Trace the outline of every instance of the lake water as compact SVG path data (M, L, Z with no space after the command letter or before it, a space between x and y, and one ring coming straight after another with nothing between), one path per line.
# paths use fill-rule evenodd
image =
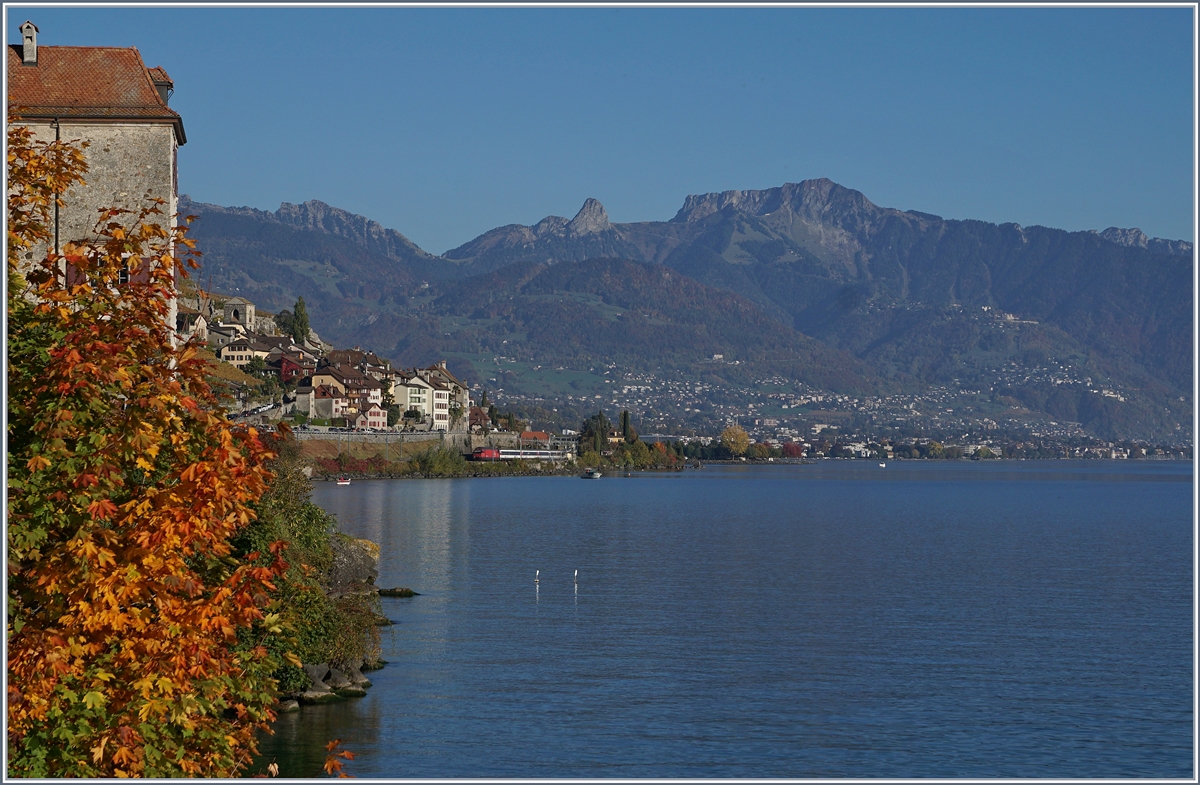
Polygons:
M382 601L395 626L384 631L385 669L368 674L375 684L365 698L284 715L264 749L288 776L315 776L328 740L339 737L357 756L346 768L357 777L1193 777L1193 581L1192 466L1181 462L903 462L831 461L802 466L722 467L586 481L571 477L356 482L350 488L318 483L313 500L337 515L343 531L381 543L380 586L409 586L422 596Z

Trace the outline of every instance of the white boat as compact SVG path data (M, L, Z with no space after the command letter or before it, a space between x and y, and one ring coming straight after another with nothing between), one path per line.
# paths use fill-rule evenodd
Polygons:
M884 468L886 467L886 463L881 462L879 465L880 468Z
M350 485L351 481L350 477L346 476L339 476L336 481L337 485Z
M582 473L580 477L584 479L599 479L602 477L602 473L595 469L589 468Z

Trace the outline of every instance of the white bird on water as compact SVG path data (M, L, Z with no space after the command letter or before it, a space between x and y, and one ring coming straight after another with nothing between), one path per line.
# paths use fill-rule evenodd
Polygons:
M535 583L540 583L540 570L535 570Z

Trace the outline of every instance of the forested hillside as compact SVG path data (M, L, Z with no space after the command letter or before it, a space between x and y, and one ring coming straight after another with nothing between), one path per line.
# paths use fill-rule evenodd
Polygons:
M276 212L187 203L201 218L194 231L206 259L201 281L216 291L243 294L268 310L286 308L303 295L323 336L340 344L369 346L407 364L453 355L467 377L492 355L520 356L528 362L561 365L615 361L632 368L683 368L719 353L743 362L720 369L728 375L775 366L779 374L829 389L871 391L941 385L985 389L1035 409L1113 433L1168 430L1190 410L1192 367L1192 244L1148 238L1137 230L1110 228L1101 233L957 220L875 206L862 194L826 180L813 180L772 189L689 196L672 221L613 224L598 201L588 200L572 219L549 216L534 224L499 227L438 258L423 251L399 233L319 202L283 206ZM1120 392L1122 406L1097 405L1088 395L1102 386Z

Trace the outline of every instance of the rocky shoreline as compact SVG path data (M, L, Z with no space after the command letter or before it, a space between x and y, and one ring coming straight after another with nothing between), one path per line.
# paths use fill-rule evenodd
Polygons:
M279 701L278 714L287 713L299 710L301 705L315 705L333 702L348 698L365 696L367 688L372 687L372 683L361 671L381 668L387 663L380 661L369 665L360 661L346 665L344 671L330 666L325 663L304 665L303 669L310 680L310 686L303 690L284 697Z
M346 662L303 663L302 669L307 677L308 685L280 696L277 712L281 714L297 711L304 705L319 705L364 696L373 683L363 672L381 669L388 663L378 657L377 651L373 659L356 659ZM350 595L365 597L396 597L409 598L420 595L409 588L399 587L380 589L374 584L378 577L379 547L375 542L335 533L329 540L333 549L333 563L330 569L326 594L332 598ZM388 626L395 623L375 611L375 626Z

